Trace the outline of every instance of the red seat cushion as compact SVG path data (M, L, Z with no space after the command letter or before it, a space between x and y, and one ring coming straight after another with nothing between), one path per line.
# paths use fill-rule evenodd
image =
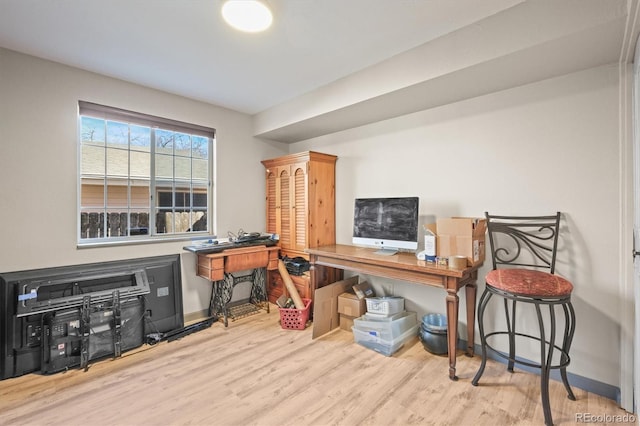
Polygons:
M573 289L572 283L560 276L537 270L523 269L497 269L489 272L486 276L486 283L495 288L507 292L519 295L536 297L557 297L570 295Z

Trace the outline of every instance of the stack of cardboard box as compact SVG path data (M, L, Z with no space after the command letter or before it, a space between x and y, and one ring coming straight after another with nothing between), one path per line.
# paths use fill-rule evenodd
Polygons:
M354 319L363 315L366 311L366 298L371 297L375 295L373 289L369 283L365 281L352 286L352 291L345 292L339 295L338 300L338 312L340 316L339 322L340 328L347 331L351 331Z

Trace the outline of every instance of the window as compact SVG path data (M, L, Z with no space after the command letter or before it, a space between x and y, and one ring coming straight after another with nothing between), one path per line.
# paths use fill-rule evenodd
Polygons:
M79 102L79 146L79 244L113 241L123 241L192 235L193 232L210 233L211 195L211 182L213 174L213 145L215 130L203 127L85 102Z

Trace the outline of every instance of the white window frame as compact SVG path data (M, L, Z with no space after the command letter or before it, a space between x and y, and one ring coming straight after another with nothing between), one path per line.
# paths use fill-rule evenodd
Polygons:
M78 144L77 173L77 206L76 211L77 227L77 244L79 248L105 245L156 242L171 240L187 240L195 238L215 235L214 222L215 215L214 208L213 179L215 175L214 164L216 130L211 128L117 108L83 101L78 101ZM127 123L133 125L145 126L151 129L150 157L149 208L149 228L147 234L122 236L105 236L90 238L82 238L81 231L81 215L83 211L82 198L82 149L83 145L82 136L82 116L88 116L100 119ZM156 129L168 130L208 138L207 170L208 174L206 185L207 193L206 219L207 229L203 231L160 233L155 232L156 226L155 213L158 209L158 202L156 184L158 180L164 180L155 176L155 135ZM127 182L128 211L131 209L131 181ZM105 218L109 207L105 198L104 207ZM182 192L174 186L171 192ZM131 224L129 215L127 223ZM131 152L130 144L127 152ZM160 191L167 191L164 187Z

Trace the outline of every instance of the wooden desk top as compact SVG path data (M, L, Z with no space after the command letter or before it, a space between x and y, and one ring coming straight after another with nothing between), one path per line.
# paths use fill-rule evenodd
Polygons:
M449 277L459 282L466 281L467 278L475 278L475 273L480 265L470 266L463 269L455 269L420 260L412 253L402 252L392 255L384 255L376 254L377 249L348 245L330 245L307 249L306 252L313 256L318 256L311 261L320 265L351 270L374 275L442 287L446 287L445 279Z

